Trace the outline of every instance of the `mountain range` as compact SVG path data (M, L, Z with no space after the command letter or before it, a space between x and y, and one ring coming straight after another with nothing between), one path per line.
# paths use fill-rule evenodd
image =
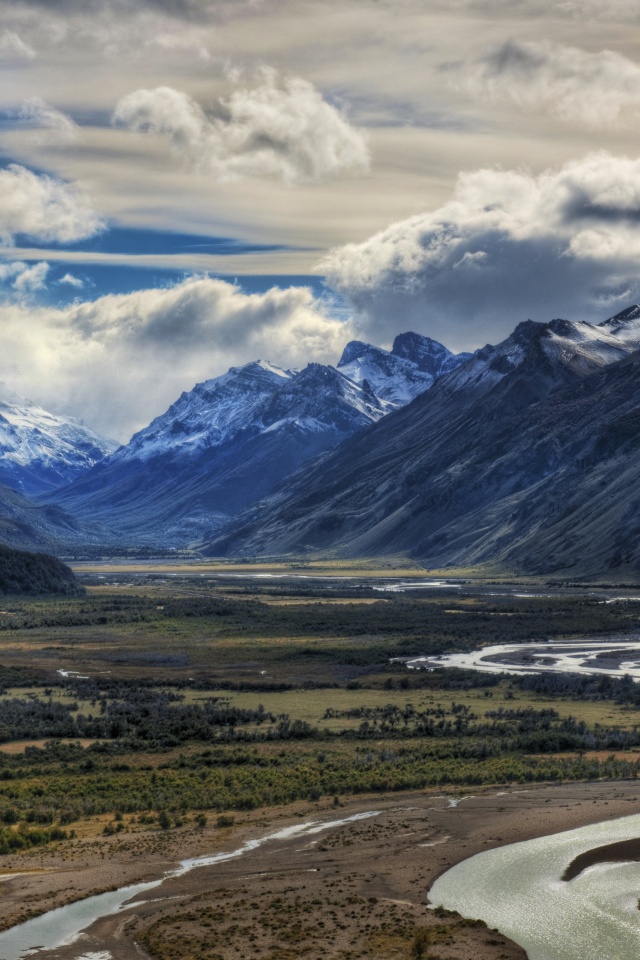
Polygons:
M431 386L440 373L466 361L468 354L455 355L438 343L414 333L397 337L391 352L360 342L349 343L337 368L312 362L302 371L283 370L268 362L258 361L237 367L182 394L171 407L122 447L103 440L106 454L63 478L69 481L53 490L40 458L25 456L21 470L0 478L17 490L37 493L38 503L56 504L56 521L66 517L67 530L50 529L47 538L89 542L150 544L173 547L199 540L270 490L309 459L357 433ZM40 436L40 425L34 416L31 433ZM40 418L45 412L31 405ZM60 449L60 463L68 453Z
M640 563L640 495L636 492L640 457L640 306L633 306L597 326L557 319L546 323L523 322L501 343L456 356L436 342L411 332L398 336L390 352L356 340L348 343L336 368L312 362L301 371L284 370L264 361L255 361L197 385L130 440L54 488L34 456L30 485L15 472L11 479L14 490L0 489L0 533L8 542L32 547L50 543L173 547L193 544L209 555L245 556L322 553L337 556L409 555L434 568L485 564L527 572L584 571L636 568ZM78 455L89 456L84 438ZM27 451L29 428L22 423Z
M347 458L338 447L314 464L314 470L294 476L263 501L232 522L207 545L211 554L297 554L320 550L344 556L408 554L433 567L497 564L522 571L603 570L636 565L640 560L640 498L636 492L640 460L640 395L638 391L640 311L636 306L599 326L556 320L546 324L523 322L501 345L484 347L464 364L438 380L431 389L351 441Z

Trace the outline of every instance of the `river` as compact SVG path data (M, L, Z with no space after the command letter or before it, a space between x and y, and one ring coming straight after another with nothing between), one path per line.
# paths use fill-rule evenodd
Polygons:
M570 881L562 880L563 874L577 855L604 845L640 837L640 815L633 815L483 852L453 867L436 880L429 893L431 904L456 911L466 917L485 921L490 928L496 928L524 948L531 960L637 960L640 955L640 862L602 863L588 867Z
M427 656L395 658L404 662L409 669L425 669L430 670L447 667L455 667L489 673L523 674L562 673L589 675L599 674L616 677L629 676L636 681L640 681L640 638L619 637L614 639L600 640L582 639L511 644L496 644L466 653L454 653L437 656Z
M27 955L36 956L40 950L53 949L73 942L80 932L102 917L109 916L127 907L132 899L145 892L158 887L168 878L182 875L198 867L210 866L242 856L268 842L313 835L325 830L379 815L379 811L368 811L337 820L320 822L312 821L288 827L276 832L248 841L234 850L181 861L176 869L155 880L131 885L81 900L54 910L0 933L0 960L18 960ZM78 957L84 952L79 948Z

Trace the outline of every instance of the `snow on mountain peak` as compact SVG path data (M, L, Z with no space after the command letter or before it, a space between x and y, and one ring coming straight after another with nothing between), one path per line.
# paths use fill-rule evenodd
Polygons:
M634 304L600 324L597 329L604 330L619 339L631 345L636 349L640 347L640 304Z
M80 421L73 418L54 415L12 390L4 383L0 383L0 481L15 489L30 493L39 493L70 481L114 451L119 444L94 432Z
M346 346L338 365L340 372L361 386L367 385L370 391L394 408L403 406L432 386L436 379L467 360L470 354L455 355L441 344L427 337L411 332L396 336L391 352L360 341L352 341Z
M595 327L587 323L556 319L545 324L529 320L521 322L510 336L495 346L488 344L476 353L471 360L447 378L446 385L450 393L470 389L489 390L517 368L527 366L533 372L536 368L540 379L543 371L542 362L559 382L568 375L586 376L604 366L622 359L632 351L633 347L612 334L603 325Z

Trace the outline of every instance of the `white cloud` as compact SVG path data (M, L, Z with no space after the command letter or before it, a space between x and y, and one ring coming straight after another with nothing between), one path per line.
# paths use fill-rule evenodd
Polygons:
M67 285L77 289L81 289L84 288L84 281L68 272L58 280L58 284L63 285Z
M39 134L38 139L42 142L49 140L63 143L77 141L80 133L79 128L75 123L72 118L48 104L39 97L33 97L23 102L18 115L20 119L42 131L46 131L46 136Z
M553 114L563 120L598 127L614 125L626 116L628 120L636 122L640 111L640 65L615 51L605 50L594 53L579 48L542 41L521 41L511 40L487 52L475 63L463 68L462 77L456 84L477 99L510 100L522 109Z
M18 64L32 61L36 56L35 50L28 44L15 32L7 29L6 29L0 33L0 61L9 64Z
M93 235L103 227L102 221L92 208L88 198L77 188L45 175L37 175L23 166L12 164L0 171L0 237L5 245L11 243L15 234L22 234L36 241L68 243Z
M30 264L20 261L0 262L0 283L11 281L10 286L20 296L26 295L44 289L46 285L46 278L49 271L49 264L43 261L34 264Z
M535 177L523 171L484 169L459 175L453 199L439 209L396 223L360 244L350 244L335 251L320 265L330 282L360 312L360 321L371 336L390 335L413 326L448 339L453 329L468 328L476 344L479 337L508 333L518 319L544 319L567 314L585 319L602 319L640 294L640 273L636 264L640 253L640 159L632 160L600 152Z
M314 85L299 77L278 78L273 70L262 70L262 83L252 89L236 89L227 100L219 100L213 113L207 114L199 104L186 94L169 87L135 91L120 100L114 113L114 121L132 130L167 136L174 151L199 169L222 181L246 177L275 177L290 183L367 172L370 161L368 147L363 133L351 126L340 111L325 101Z
M49 264L45 262L39 262L28 267L19 274L14 281L13 288L20 294L26 294L41 290L46 287L46 280L49 269Z
M330 317L308 288L272 289L263 294L248 295L232 284L209 278L191 278L170 289L148 289L125 295L112 295L58 309L42 307L28 309L18 303L0 304L3 343L0 372L16 391L31 396L48 409L80 416L101 432L125 440L197 382L221 374L230 367L262 357L284 366L304 366L311 358L333 363L352 333L343 322Z

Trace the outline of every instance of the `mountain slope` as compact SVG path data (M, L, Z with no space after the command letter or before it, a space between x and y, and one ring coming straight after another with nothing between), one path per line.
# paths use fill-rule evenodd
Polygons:
M599 325L599 329L603 330L613 335L636 348L640 348L640 305L636 304L629 307Z
M37 505L19 492L0 484L0 541L14 549L61 552L74 544L102 543L108 539L102 531L97 530L89 524L84 524L57 505Z
M497 560L530 569L578 564L580 550L589 550L572 520L562 519L567 499L574 494L587 512L595 476L624 452L630 463L635 455L623 445L633 445L636 407L634 380L639 364L632 347L603 329L561 320L546 324L522 323L504 343L478 351L468 362L440 378L429 391L353 439L348 448L338 447L225 528L208 546L207 553L283 553L327 548L347 556L407 552L435 566ZM601 546L590 551L594 563L613 563L614 548L602 524ZM622 513L629 508L630 489L621 493L622 478L608 477L615 485ZM553 529L555 547L547 542ZM593 532L594 516L587 527Z
M0 382L0 482L28 494L40 493L71 481L117 448L118 444L97 434L75 419L56 416L20 396Z
M83 519L103 523L116 538L176 545L193 540L262 496L311 457L336 444L383 416L391 408L366 389L352 382L332 367L313 364L294 374L258 360L193 388L123 447L71 485L56 492L56 502Z

